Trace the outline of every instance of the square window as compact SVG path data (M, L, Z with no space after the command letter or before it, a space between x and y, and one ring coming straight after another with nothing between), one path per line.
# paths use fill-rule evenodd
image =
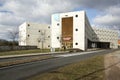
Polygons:
M69 15L64 15L67 16Z

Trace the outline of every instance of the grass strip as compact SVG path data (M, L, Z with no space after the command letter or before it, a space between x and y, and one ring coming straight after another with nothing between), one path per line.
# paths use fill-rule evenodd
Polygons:
M31 58L27 59L29 58L26 59L18 60L3 62L0 62L0 67L4 67L14 65L25 63L36 61L48 59L53 58L53 57L49 55L46 55L42 56L38 56Z
M104 59L103 55L99 56L96 56L82 61L78 62L68 65L65 66L50 72L36 75L37 76L33 76L27 79L28 80L104 80L104 71L102 70L104 67Z
M24 54L37 53L41 53L50 52L50 50L48 49L41 50L39 49L36 49L32 50L23 50L11 51L4 52L0 52L0 56L11 55L15 55Z

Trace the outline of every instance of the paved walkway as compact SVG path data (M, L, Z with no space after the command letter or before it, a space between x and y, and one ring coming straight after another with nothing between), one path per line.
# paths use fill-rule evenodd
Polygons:
M55 55L55 57L67 57L80 55L91 53L96 52L100 52L104 50L99 50L97 51L91 51L83 52L73 53L69 54L71 53L67 54L65 54Z
M42 55L52 54L57 53L65 53L65 51L61 51L63 52L54 52L42 53L36 53L24 54L12 55L10 55L0 56L0 58L7 58L18 57L29 56Z
M120 49L119 51L115 51L115 52L111 54L107 54L105 57L105 67L106 71L105 69L106 79L104 80L120 80Z
M54 54L54 53L57 54L58 53L58 55L54 56L57 57L66 57L80 55L89 53L102 51L104 50L99 50L95 51L89 50L91 51L83 52L76 53L72 54L74 53L64 54L59 54L60 53L68 53L68 51L65 51L55 52L41 53L35 53L25 54L11 55L0 56L0 60L2 58L8 58L17 57L30 56L41 55Z

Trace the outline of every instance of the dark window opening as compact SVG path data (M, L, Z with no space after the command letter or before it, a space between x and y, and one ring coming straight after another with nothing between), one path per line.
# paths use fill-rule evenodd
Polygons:
M37 41L40 43L40 40Z
M75 15L75 17L78 17L78 15Z
M50 36L47 37L50 38Z
M50 45L47 46L50 47Z
M78 43L75 43L75 45L78 45Z
M27 25L30 26L30 24Z
M47 27L50 28L50 26Z
M28 36L29 37L30 37L29 33Z
M75 31L78 31L78 29L75 29Z
M56 38L59 39L59 37Z
M59 26L59 23L57 23L57 26Z
M69 15L64 15L67 16Z

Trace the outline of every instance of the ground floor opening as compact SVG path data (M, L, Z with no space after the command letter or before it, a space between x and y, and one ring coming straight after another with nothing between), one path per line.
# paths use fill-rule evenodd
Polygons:
M88 38L87 42L87 46L88 50L90 48L99 48L106 49L110 48L110 42L96 42L90 41Z

